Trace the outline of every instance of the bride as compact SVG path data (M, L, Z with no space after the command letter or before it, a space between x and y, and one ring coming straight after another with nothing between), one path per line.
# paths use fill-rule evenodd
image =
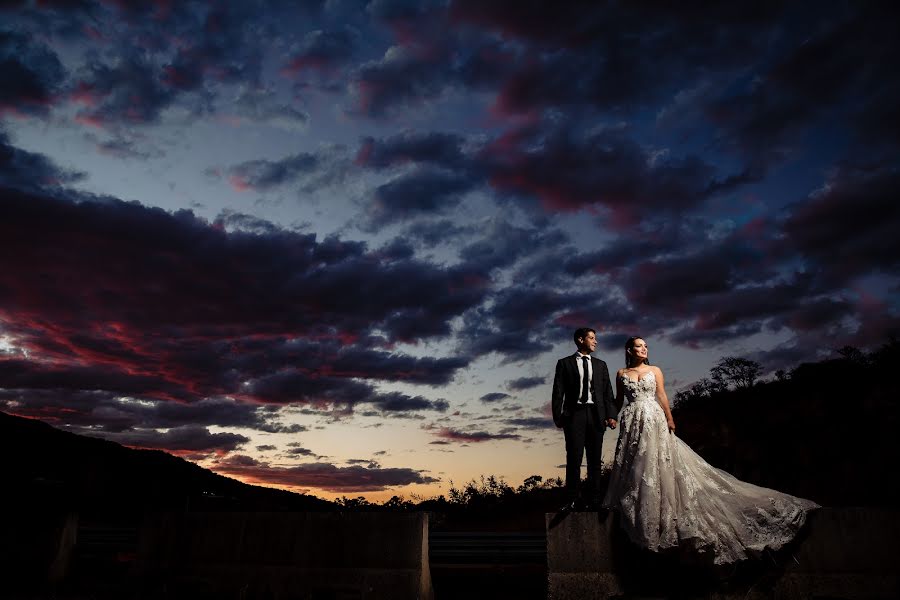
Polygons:
M741 481L724 471L711 466L675 435L675 425L665 390L662 370L648 363L648 346L641 337L631 337L626 343L626 368L618 370L616 380L618 402L628 400L619 417L620 431L608 489L602 505L619 512L622 525L633 542L652 551L686 546L712 558L715 564L733 563L759 553L766 548L776 550L792 540L804 523L808 512L819 507L816 503Z

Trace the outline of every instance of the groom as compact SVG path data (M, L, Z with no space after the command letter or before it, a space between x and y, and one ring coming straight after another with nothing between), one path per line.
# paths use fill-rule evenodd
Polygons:
M589 355L597 348L596 331L589 328L579 328L573 336L577 349L576 354L560 359L557 363L552 391L552 409L554 424L564 430L566 449L566 481L567 503L563 510L574 510L578 508L578 491L582 458L586 450L587 458L587 498L589 508L598 508L601 501L599 483L601 468L601 451L603 435L606 427L615 428L617 414L607 366L605 362Z

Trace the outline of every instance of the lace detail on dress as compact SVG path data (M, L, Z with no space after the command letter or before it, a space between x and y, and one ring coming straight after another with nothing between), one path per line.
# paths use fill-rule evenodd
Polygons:
M656 380L652 370L635 380L622 375L626 404L619 417L619 433L609 486L603 505L620 511L621 522L632 541L653 551L682 545L692 547L703 553L711 553L716 564L736 562L767 548L777 549L790 541L802 526L809 511L818 507L816 503L741 481L726 472L711 466L668 429L664 411L656 399Z

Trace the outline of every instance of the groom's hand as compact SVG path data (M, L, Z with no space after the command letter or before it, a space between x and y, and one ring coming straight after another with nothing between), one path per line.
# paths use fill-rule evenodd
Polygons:
M606 422L607 426L611 429L615 429L617 425L617 421L615 419L609 418Z

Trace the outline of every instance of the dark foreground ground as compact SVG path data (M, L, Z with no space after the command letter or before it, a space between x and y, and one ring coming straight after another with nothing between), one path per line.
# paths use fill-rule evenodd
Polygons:
M176 554L192 561L189 565L166 563L166 577L141 575L139 529L137 523L80 520L70 562L60 576L36 586L38 556L23 556L25 543L15 548L7 542L23 520L10 522L0 538L5 554L0 562L0 600L220 600L399 600L424 596L406 586L400 595L362 586L352 578L362 571L368 582L387 581L387 574L429 577L434 600L526 599L580 600L593 599L765 600L769 598L816 600L886 600L900 597L900 554L895 550L900 536L900 514L894 509L823 509L812 514L808 526L791 546L737 565L716 568L677 554L653 554L630 545L613 517L592 513L548 514L546 529L490 530L487 522L467 522L468 530L436 527L429 530L423 515L358 514L202 515L195 516L206 529L194 527L178 541L196 547ZM298 569L299 577L278 588L272 588L272 569ZM328 525L328 536L300 532L309 522ZM360 535L367 533L373 544L360 555ZM306 548L293 555L276 546L280 543ZM314 585L296 585L311 582L317 568L324 576ZM333 524L346 519L345 538ZM422 542L427 543L428 567L424 568ZM214 590L217 578L232 582ZM37 529L18 527L20 535ZM214 543L198 546L200 538ZM312 553L334 558L311 558ZM240 532L237 540L229 532Z

